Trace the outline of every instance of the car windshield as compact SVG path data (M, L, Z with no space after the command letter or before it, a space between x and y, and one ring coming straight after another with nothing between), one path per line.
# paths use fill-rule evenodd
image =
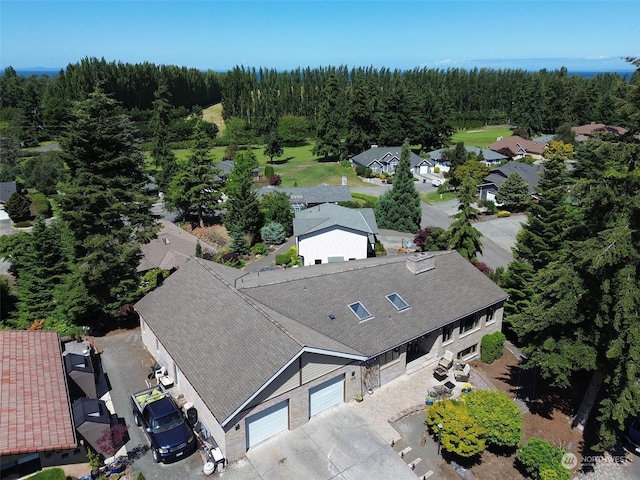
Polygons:
M160 432L168 430L173 428L178 425L182 422L182 418L179 412L175 412L171 414L160 418L158 418L153 420L152 424L152 428L154 432Z

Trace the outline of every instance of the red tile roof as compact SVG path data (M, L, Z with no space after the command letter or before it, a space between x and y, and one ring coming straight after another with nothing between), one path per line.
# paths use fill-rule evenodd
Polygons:
M77 444L72 419L59 337L56 332L29 331L0 331L0 359L1 363L0 392L0 456L27 453L75 448Z

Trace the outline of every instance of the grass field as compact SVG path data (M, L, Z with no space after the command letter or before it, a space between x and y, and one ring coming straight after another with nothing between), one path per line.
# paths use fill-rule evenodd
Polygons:
M459 131L453 134L452 139L452 143L455 144L461 141L464 142L465 146L473 146L482 148L486 148L490 144L496 141L499 136L507 137L512 135L512 131L504 127L489 127L479 130L473 130Z
M203 110L203 120L214 123L218 126L220 133L224 133L225 125L222 115L222 107L221 102L210 106Z
M363 182L351 168L345 168L338 162L323 162L311 153L313 146L310 144L296 147L285 147L283 156L279 158L274 158L274 172L280 175L282 179L281 187L292 187L296 185L300 187L313 186L322 184L341 185L343 175L347 176L348 187L374 186L372 184ZM264 174L264 168L270 159L263 154L264 147L253 147L252 151L259 163L260 173ZM226 147L221 146L212 148L211 155L217 161L221 161L224 156ZM178 161L187 159L192 152L188 149L173 150ZM151 173L155 170L154 165L149 153L145 151L145 160L147 171Z

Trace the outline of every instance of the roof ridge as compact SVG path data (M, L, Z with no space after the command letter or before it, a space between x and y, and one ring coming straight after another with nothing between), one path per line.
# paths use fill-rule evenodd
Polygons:
M262 316L296 343L302 347L306 344L303 342L294 335L279 322L270 315L253 300L246 294L242 292L216 272L211 268L198 259L197 258L198 263L204 267L209 272L219 281L228 287L229 287L232 292L243 300L247 304L256 310Z

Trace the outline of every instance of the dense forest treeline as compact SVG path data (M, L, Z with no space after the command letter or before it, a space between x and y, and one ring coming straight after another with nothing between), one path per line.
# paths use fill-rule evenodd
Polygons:
M423 68L403 71L369 67L339 67L299 68L288 71L236 67L226 73L148 63L134 64L86 58L77 63L70 64L56 76L20 76L9 66L0 78L0 118L5 132L12 131L25 146L57 137L68 121L72 102L87 98L97 85L121 104L138 127L144 140L151 136L150 123L155 95L161 84L166 87L168 102L174 110L174 118L184 118L195 109L222 102L225 121L241 120L252 133L264 138L272 128L274 121L286 117L304 119L309 127L310 136L327 121L347 140L347 153L356 154L368 147L369 143L400 144L406 138L425 149L445 145L453 128L505 123L517 125L533 133L554 131L564 123L579 124L595 121L611 124L623 124L613 107L623 78L616 74L603 73L590 78L568 74L566 69L533 72L516 69L435 69ZM328 107L332 109L330 119L326 118ZM190 137L191 129L181 137Z

